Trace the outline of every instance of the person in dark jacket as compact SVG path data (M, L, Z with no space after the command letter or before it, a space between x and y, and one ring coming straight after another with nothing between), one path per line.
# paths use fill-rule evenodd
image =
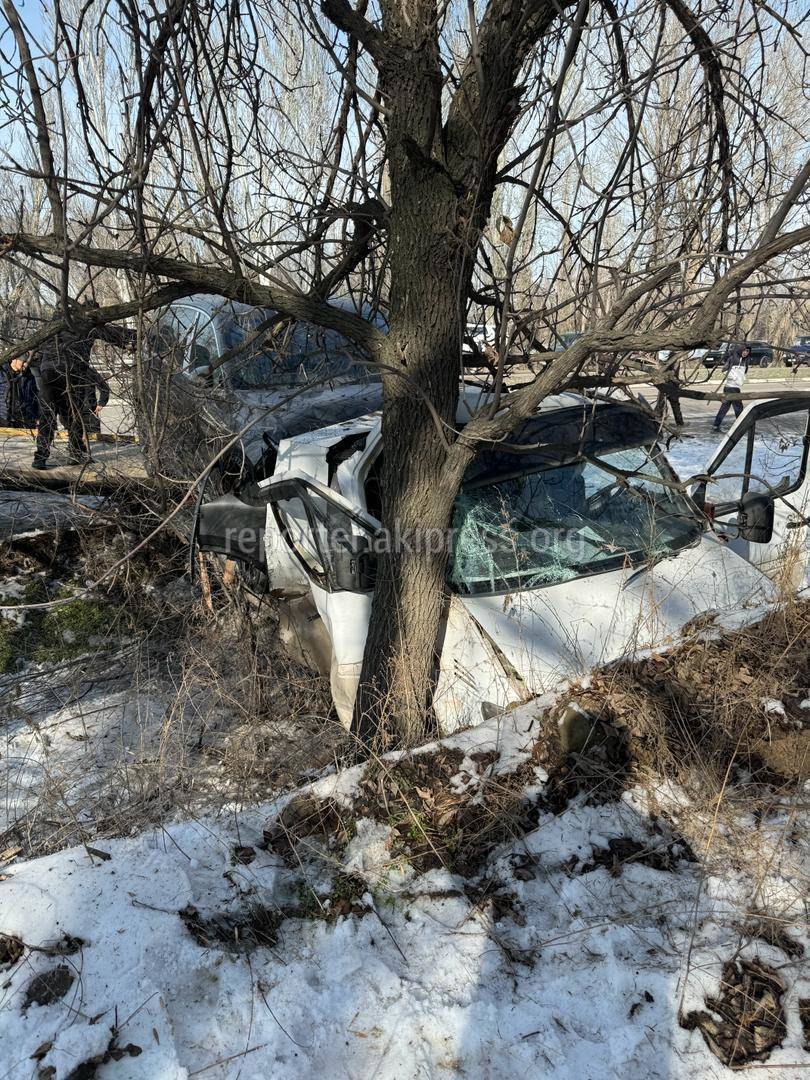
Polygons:
M46 469L58 418L68 432L70 464L85 464L91 460L86 437L88 433L83 411L89 394L98 394L95 414L109 402L110 391L107 382L89 362L94 341L101 340L120 345L129 344L131 332L120 328L95 326L78 314L73 316L72 325L57 333L43 345L32 365L37 384L41 416L37 436L37 444L33 468Z
M36 383L27 358L21 357L10 361L6 394L6 423L11 427L34 429L37 425L40 413Z
M713 430L719 432L723 421L729 409L733 409L736 418L740 416L743 410L743 404L740 397L747 374L751 350L749 346L743 344L730 349L724 363L724 373L723 391L725 399L720 405L713 424Z
M102 407L96 385L92 384L85 389L81 406L83 421L87 434L99 435L101 429L100 412Z

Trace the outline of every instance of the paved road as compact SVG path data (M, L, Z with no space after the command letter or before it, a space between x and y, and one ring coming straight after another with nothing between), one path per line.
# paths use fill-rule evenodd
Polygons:
M110 488L127 482L146 483L148 478L140 449L131 443L91 443L92 463L89 467L71 466L66 463L67 440L61 437L55 441L46 471L35 471L31 466L35 444L31 434L2 435L0 437L0 489L10 485L29 484L33 489L66 485L79 488Z
M109 403L101 412L101 428L103 433L131 435L135 434L135 425L133 408L130 399L132 395L122 388L120 379L111 379L112 394ZM126 394L127 400L119 396L122 391Z

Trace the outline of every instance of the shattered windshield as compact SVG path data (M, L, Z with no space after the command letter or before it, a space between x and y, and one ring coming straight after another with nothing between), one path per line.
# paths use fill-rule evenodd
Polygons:
M654 448L640 446L600 453L599 459L577 460L555 467L541 467L518 454L490 452L485 472L475 462L458 497L454 513L450 581L459 593L476 594L538 588L665 556L697 540L702 528L688 500L678 491L655 482L654 477L672 480L674 475Z
M362 356L357 346L337 332L301 322L294 323L284 320L257 334L258 329L273 313L269 311L255 310L230 317L222 328L225 350L241 348L240 354L225 364L229 380L235 389L251 390L280 387L291 387L337 379L365 380L369 378L369 366L358 362Z

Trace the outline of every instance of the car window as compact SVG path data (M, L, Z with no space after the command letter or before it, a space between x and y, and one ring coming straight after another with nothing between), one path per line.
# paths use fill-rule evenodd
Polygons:
M168 309L154 325L149 333L149 344L159 356L164 357L174 354L183 373L188 375L205 370L218 356L216 333L211 318L205 313L196 308L177 305Z
M273 313L256 310L234 316L223 324L223 336L226 350L239 349L240 353L227 363L228 377L236 389L255 389L325 383L335 379L370 379L375 375L367 364L360 363L364 356L357 346L335 331L321 328L302 322L281 321L261 333L257 329Z
M324 559L319 551L316 541L317 522L312 516L303 498L296 495L279 501L275 503L288 542L307 570L320 579L325 573Z
M479 475L471 489L463 486L454 511L450 582L459 592L479 594L537 588L665 556L696 540L702 530L691 504L680 492L656 482L673 478L663 459L646 448L638 447L604 454L599 460L578 461L556 468L514 474L514 454L505 469L503 480L494 473L489 483L482 483Z
M780 414L760 417L742 432L740 436L713 468L714 478L707 487L707 500L718 508L737 504L746 492L768 492L784 496L798 488L806 476L810 412L806 409L795 409Z
M481 594L538 588L667 555L696 540L703 528L690 501L676 489L664 485L675 476L662 456L647 446L602 452L597 461L576 460L555 468L531 455L487 452L469 467L454 509L448 577L451 589L463 594ZM379 454L370 470L364 487L368 512L380 517L379 472L382 458Z
M188 375L205 370L218 356L216 335L212 319L203 312L193 308L181 307L174 309L179 327L179 336L183 345L182 371Z
M273 502L283 534L308 573L322 587L335 588L338 578L334 564L336 552L347 545L351 546L354 537L371 535L367 528L353 519L349 513L307 485L306 493L300 494L291 493L285 498L274 498Z
M179 342L176 323L169 316L165 316L152 325L147 333L147 341L149 348L159 356L165 356L178 346Z
M718 505L729 503L738 503L744 494L749 442L749 438L743 437L736 442L722 462L707 489L707 497L710 503Z
M807 426L806 421L802 426L802 419L805 414L795 415L795 422L791 423L783 416L758 419L754 433L754 449L751 466L751 474L747 490L758 492L774 491L781 494L785 494L795 489L803 479L806 453L804 436Z

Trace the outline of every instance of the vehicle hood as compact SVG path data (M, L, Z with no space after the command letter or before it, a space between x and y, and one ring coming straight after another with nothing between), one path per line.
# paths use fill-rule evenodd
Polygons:
M275 444L282 439L342 422L373 412L382 406L381 383L373 381L347 381L298 390L294 388L231 391L233 402L233 429L239 430L258 417L258 421L243 439L249 457L252 446L260 447L265 431Z
M673 643L692 619L709 612L718 612L718 620L725 625L751 622L776 596L776 588L769 579L714 538L704 535L700 542L646 569L630 568L582 578L531 591L484 597L460 597L464 606L529 693L538 694L569 678L626 655L632 655Z

